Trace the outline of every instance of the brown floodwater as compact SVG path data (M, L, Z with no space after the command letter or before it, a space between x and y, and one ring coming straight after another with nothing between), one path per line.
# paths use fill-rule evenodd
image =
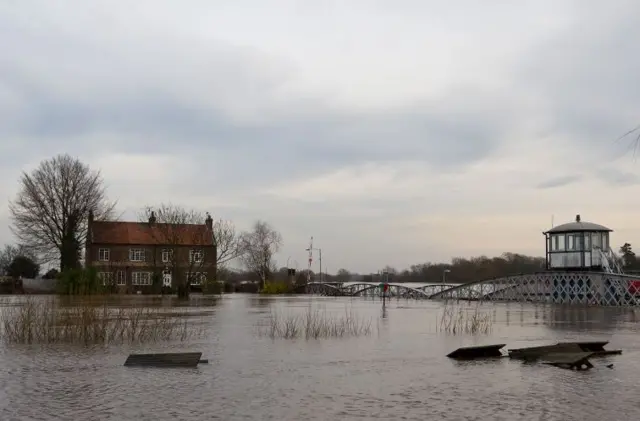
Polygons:
M483 304L480 310L492 315L492 329L490 335L449 335L438 330L442 306L439 302L395 300L382 311L381 302L356 298L280 297L266 298L232 293L214 303L194 297L189 305L179 311L196 312L192 318L204 331L197 339L140 345L83 346L57 345L53 346L0 344L0 420L183 420L503 420L640 420L640 397L636 393L640 380L640 311L606 308L559 307L512 304ZM611 341L607 348L624 350L622 355L592 360L596 368L581 373L537 364L525 364L507 359L459 363L444 356L459 346L505 342L508 348L546 344L561 340L588 340L592 339ZM338 314L349 312L373 323L370 336L314 340L274 340L259 334L259 326L267 321L272 311L281 314L304 314L310 307ZM128 368L122 366L129 352L183 351L202 351L209 364L193 369ZM156 300L150 303L141 298L139 302L176 309L175 300ZM5 306L21 298L6 298ZM135 305L137 301L129 299L125 305Z

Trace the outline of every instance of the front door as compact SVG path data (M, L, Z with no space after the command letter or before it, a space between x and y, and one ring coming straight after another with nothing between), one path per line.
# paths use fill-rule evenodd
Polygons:
M171 287L172 285L172 275L170 270L164 270L163 273L163 287Z

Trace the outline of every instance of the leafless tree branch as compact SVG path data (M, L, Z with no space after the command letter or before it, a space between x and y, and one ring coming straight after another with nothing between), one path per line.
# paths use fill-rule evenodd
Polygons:
M117 203L108 201L103 180L99 171L94 171L77 159L65 154L41 162L39 166L30 173L23 172L19 182L20 189L14 201L9 204L12 221L12 231L20 241L39 255L42 262L50 262L59 258L62 268L69 240L73 238L77 244L76 249L81 248L86 238L88 213L91 209L97 219L110 217Z
M264 221L257 221L254 225L252 231L243 233L240 237L239 243L241 251L241 259L246 268L257 275L264 285L266 282L277 269L272 256L279 251L282 245L282 238L281 234Z

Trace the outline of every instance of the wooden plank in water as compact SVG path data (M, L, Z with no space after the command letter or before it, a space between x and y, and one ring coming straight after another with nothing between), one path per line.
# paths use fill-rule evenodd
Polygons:
M159 367L196 367L201 360L202 352L186 352L184 353L167 353L145 354L130 354L124 364L124 366L136 366Z
M582 350L586 352L593 351L605 351L604 348L610 341L584 341L582 342L561 342L558 344L577 344Z
M455 359L474 359L478 358L501 357L502 355L499 349L504 348L505 344L497 344L495 345L491 345L468 347L459 348L452 352L447 355L447 357Z
M584 352L568 353L562 352L564 353L551 353L544 356L541 361L546 364L568 369L573 369L580 370L593 368L593 365L587 359L594 354L590 352Z

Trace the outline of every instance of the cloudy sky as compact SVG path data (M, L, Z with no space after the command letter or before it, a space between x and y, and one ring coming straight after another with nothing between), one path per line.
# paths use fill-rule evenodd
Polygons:
M482 2L478 1L378 0L136 0L24 0L0 2L0 243L12 243L7 205L16 193L18 175L57 153L70 153L103 172L110 195L129 219L144 205L169 201L232 220L243 230L258 218L268 221L283 234L285 245L277 260L282 266L289 257L303 267L310 235L323 250L323 262L331 273L342 267L360 271L375 271L387 264L398 267L426 261L448 261L452 256L495 255L507 251L543 255L543 230L549 228L553 214L557 225L576 216L614 228L612 244L640 241L640 161L633 158L631 138L616 142L617 137L640 124L640 50L640 2L621 0Z

